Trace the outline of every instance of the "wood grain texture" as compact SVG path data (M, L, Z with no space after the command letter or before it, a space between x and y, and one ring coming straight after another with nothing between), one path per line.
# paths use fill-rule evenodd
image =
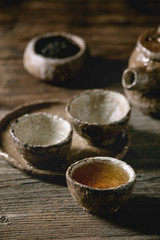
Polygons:
M50 0L30 0L26 1L20 0L1 0L0 6L0 117L14 107L25 102L43 99L58 99L66 101L74 94L85 88L97 88L101 87L123 92L121 85L121 76L124 69L127 65L128 58L135 45L138 36L143 30L157 26L160 22L159 10L160 4L157 0L150 1L124 0ZM0 158L0 239L4 240L43 239L47 240L54 239L74 239L97 240L101 239L120 240L160 240L160 234L159 222L157 220L160 214L160 121L143 115L137 108L133 107L129 126L131 141L131 146L124 160L134 168L137 174L137 183L132 197L126 205L110 218L105 218L93 215L83 210L71 197L65 183L53 182L46 182L28 175L18 169L12 167L2 158ZM67 31L84 37L90 49L91 59L87 66L86 72L81 74L66 86L55 86L38 80L25 71L22 60L24 49L29 40L38 34L51 31Z
M112 82L119 81L123 70L126 66L128 58L135 44L138 35L146 28L159 25L159 16L157 10L159 3L151 4L149 0L144 6L140 6L139 2L130 0L112 1L80 1L75 2L72 0L62 1L35 1L17 1L13 3L12 1L1 1L0 16L0 33L1 37L0 46L1 51L0 58L0 70L1 74L0 85L0 107L6 106L11 108L26 101L35 100L40 98L45 99L63 97L67 99L75 93L69 89L100 87L108 87ZM62 87L57 87L46 84L36 79L24 70L22 60L24 49L28 42L36 35L52 31L67 31L84 37L90 49L92 58L86 73L79 76L79 79L74 79L71 83L67 84L68 91ZM154 14L151 14L154 6Z
M2 158L0 161L0 230L2 239L93 239L130 239L159 239L160 231L157 219L160 213L160 177L159 172L160 168L159 155L159 150L160 130L157 125L158 121L144 115L136 109L133 109L130 124L130 131L132 138L132 143L129 151L124 160L136 169L137 177L137 183L132 197L129 201L116 215L111 218L104 218L93 215L83 210L71 197L65 184L55 183L48 183L30 176L10 166Z

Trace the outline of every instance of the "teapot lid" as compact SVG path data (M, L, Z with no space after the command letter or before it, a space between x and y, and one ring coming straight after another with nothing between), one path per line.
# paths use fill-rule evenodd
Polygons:
M139 36L138 41L138 45L141 50L144 54L144 55L153 60L157 60L160 61L160 26L159 26L156 28L145 31Z

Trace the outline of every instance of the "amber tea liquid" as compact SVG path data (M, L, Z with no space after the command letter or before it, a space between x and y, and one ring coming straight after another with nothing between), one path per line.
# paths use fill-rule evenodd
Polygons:
M79 167L73 171L72 176L73 179L80 183L94 188L103 189L116 187L127 182L129 179L129 177L126 171L118 166L109 163L101 162L91 162L93 163L88 163Z

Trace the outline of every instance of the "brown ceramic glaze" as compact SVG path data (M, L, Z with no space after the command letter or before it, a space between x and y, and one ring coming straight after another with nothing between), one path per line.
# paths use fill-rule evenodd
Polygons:
M152 29L144 32L138 38L136 46L131 55L129 59L128 68L123 72L122 79L122 84L124 88L126 94L131 104L137 105L144 113L150 114L154 116L160 116L160 99L159 95L160 87L160 26L156 29Z
M49 81L55 83L63 83L68 81L77 75L80 71L84 69L88 56L88 49L85 42L81 37L64 32L51 32L53 33L48 33L37 36L30 41L26 47L24 54L23 61L25 69L30 73L39 79ZM80 50L73 55L62 58L53 58L47 57L43 55L38 52L36 52L36 45L37 45L39 41L44 41L48 38L50 38L51 37L62 37L70 41L76 45L79 49Z
M12 123L10 131L11 136L18 150L23 157L32 164L40 168L47 168L55 166L55 168L59 167L63 164L71 145L72 135L72 128L69 122L58 116L50 114L44 113L35 113L31 114L26 114L17 119Z
M18 118L26 114L31 113L40 112L47 113L59 116L67 120L65 109L66 104L67 103L53 100L38 101L31 103L26 103L17 107L6 114L0 119L0 154L8 163L17 168L23 171L36 177L39 177L43 179L55 180L56 177L58 182L61 178L64 182L64 177L67 167L76 161L84 158L98 156L108 156L117 158L122 159L126 154L129 148L130 144L130 137L127 131L123 132L118 137L116 141L113 145L111 145L106 148L99 148L92 145L88 144L86 140L82 137L73 129L73 134L71 147L67 155L66 160L61 166L56 167L53 161L49 164L48 169L44 165L41 169L35 166L25 159L17 150L10 133L10 129L13 122Z
M79 161L73 164L67 169L66 174L66 179L69 190L72 196L82 207L90 212L98 214L110 214L116 212L121 206L127 202L133 190L135 184L136 178L134 170L126 163L117 159L113 158L105 157L96 157L92 158L87 158Z
M110 91L103 89L94 89L90 90L83 91L79 94L75 95L69 102L67 105L66 110L68 113L69 117L78 133L86 139L95 146L104 147L114 143L117 137L127 126L128 121L130 116L131 109L127 99L121 94L116 92Z

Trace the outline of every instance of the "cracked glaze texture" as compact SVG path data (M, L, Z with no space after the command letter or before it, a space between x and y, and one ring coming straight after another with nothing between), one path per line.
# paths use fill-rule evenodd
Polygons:
M136 45L130 56L128 63L128 68L123 72L122 79L122 84L124 88L125 93L131 104L138 106L144 113L159 118L160 116L160 99L159 95L160 87L160 26L156 29L151 29L144 32L138 37Z
M125 128L127 128L127 124L129 119L131 110L128 102L126 98L122 94L102 89L93 89L84 91L77 95L72 98L68 104L66 109L73 124L78 133L88 140L92 144L96 146L105 147L110 144L114 143L118 135L120 135Z
M90 212L102 215L106 215L111 214L115 212L123 205L127 202L131 195L135 184L136 178L134 170L126 163L122 161L113 158L105 157L95 157L93 158L89 158L81 160L71 165L68 169L66 173L66 177L68 188L72 196L82 207ZM122 174L124 174L126 178L124 182L119 184L118 186L105 188L101 188L90 186L86 184L76 181L75 178L79 180L78 176L74 176L79 174L81 168L83 167L83 173L85 177L87 170L87 165L97 165L97 163L102 165L102 168L106 164L105 170L107 175L108 174L107 170L108 166L112 166L112 170L114 169L112 179L116 178L114 174L115 174L115 169L119 168ZM97 178L101 179L102 170L94 173L99 175ZM91 173L88 177L90 181L93 176Z
M32 114L27 114L17 119L11 126L10 133L19 153L32 164L37 166L41 168L50 167L56 167L61 166L69 150L71 145L72 135L72 128L69 122L65 120L58 116L45 113L36 113Z
M62 83L67 82L71 79L75 77L79 72L85 68L85 64L88 58L88 53L89 55L88 49L85 42L81 37L73 35L69 33L63 32L51 32L53 33L48 33L40 35L30 40L24 51L23 62L25 69L31 74L35 76L35 77L45 81L49 81L55 83ZM79 49L79 51L72 56L66 57L60 59L56 58L50 58L46 57L41 54L40 54L35 51L36 47L36 45L41 39L41 41L49 38L52 37L62 37L74 43Z

